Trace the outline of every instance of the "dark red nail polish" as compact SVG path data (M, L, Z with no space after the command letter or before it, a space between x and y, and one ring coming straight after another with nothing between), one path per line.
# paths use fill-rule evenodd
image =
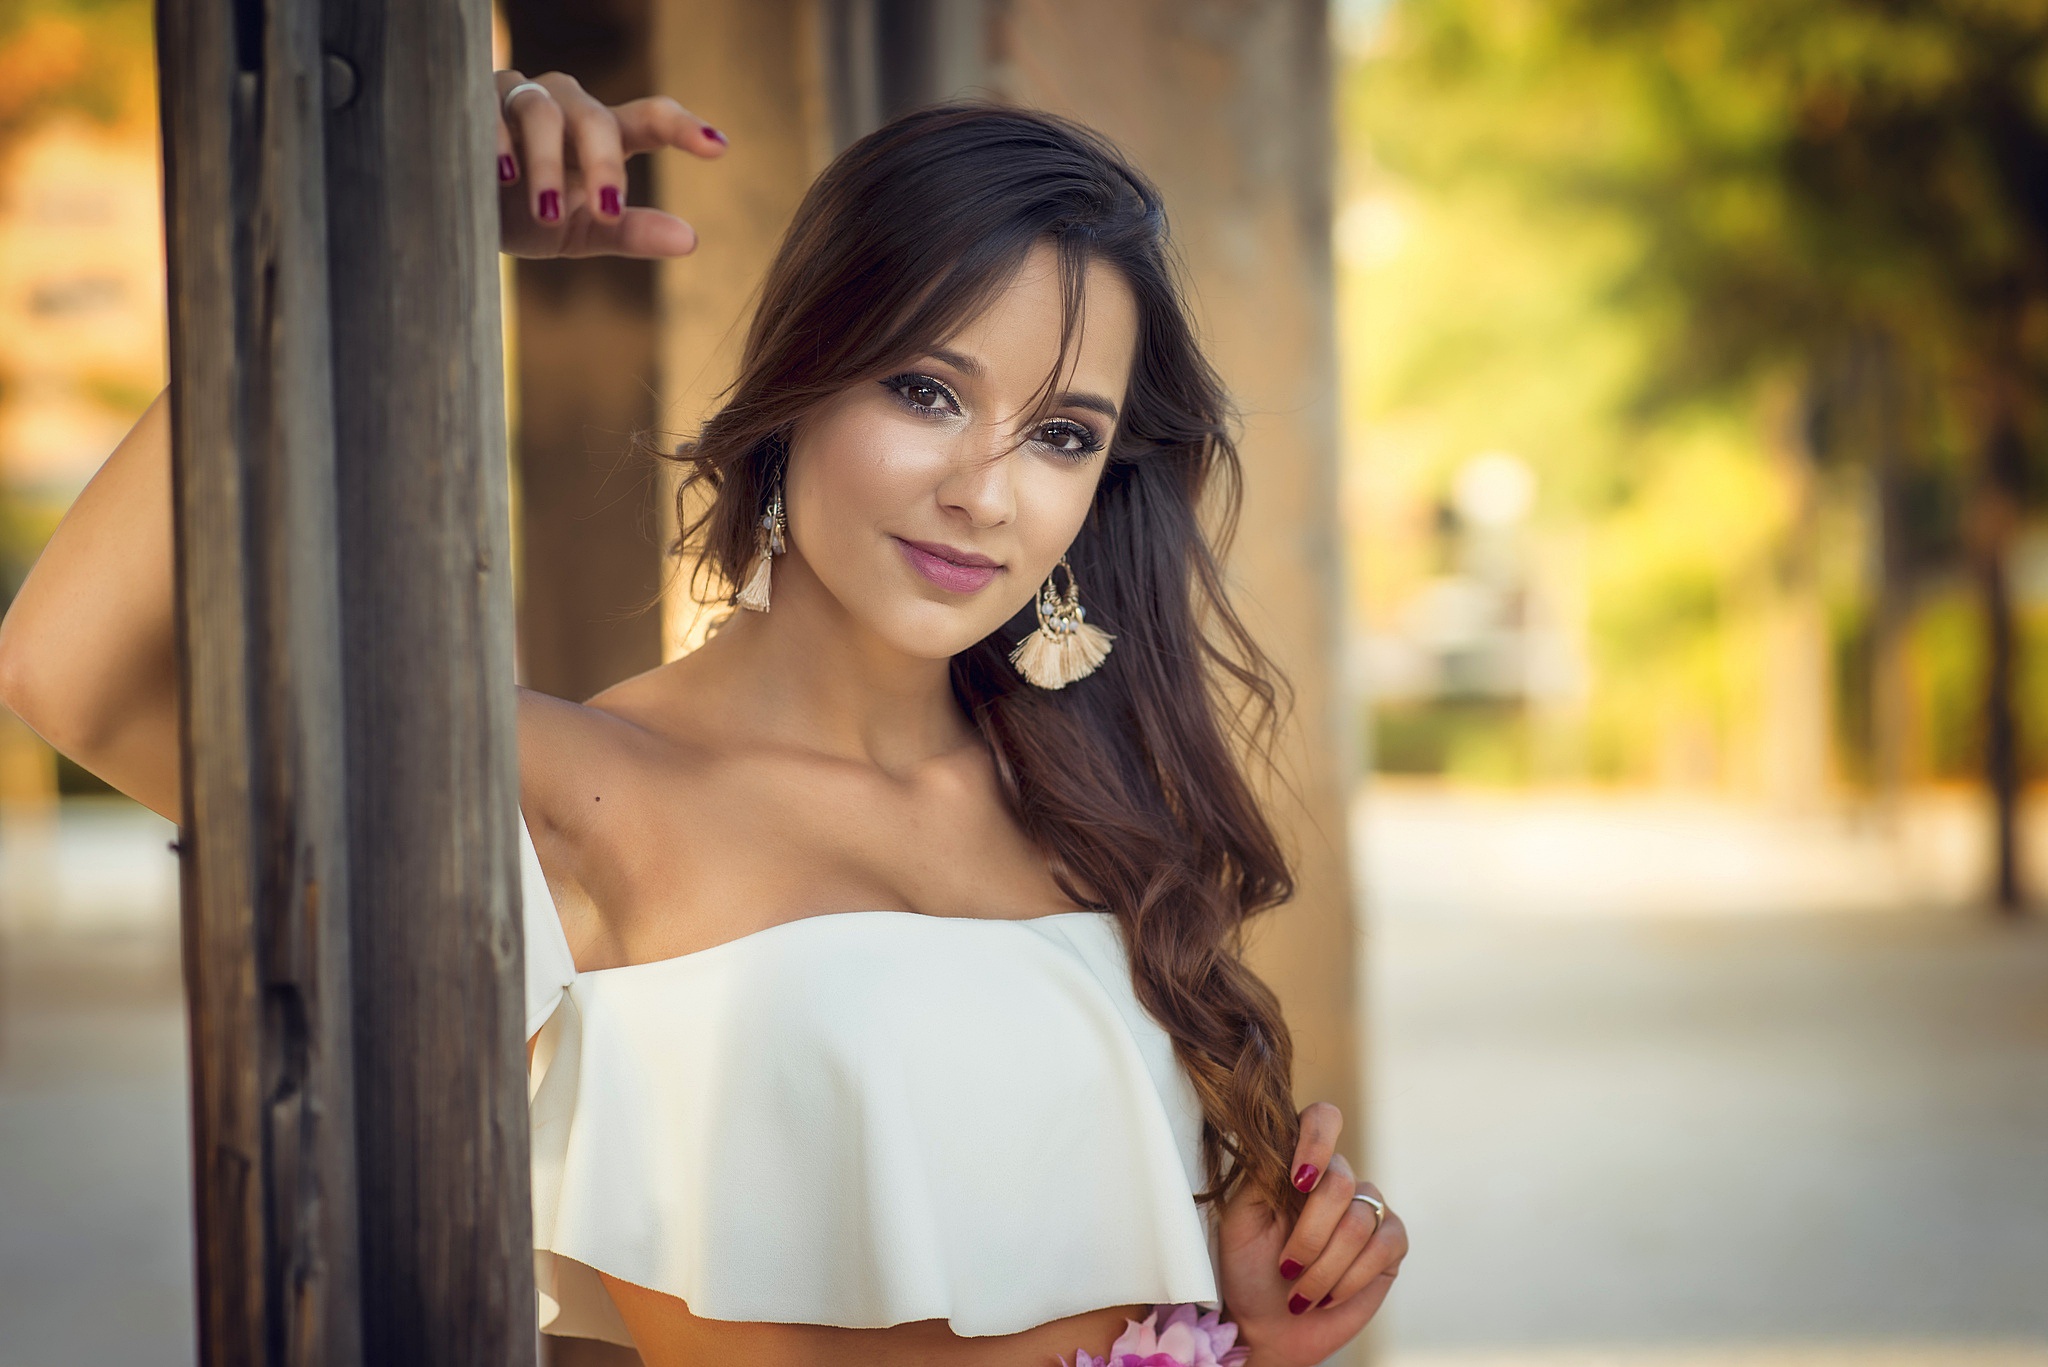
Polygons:
M1305 1192L1311 1191L1315 1185L1320 1171L1315 1165L1305 1163L1298 1168L1293 1175L1293 1183L1298 1190Z
M621 213L620 194L616 187L606 186L601 188L599 195L600 206L603 213L609 216L617 216Z
M559 219L561 213L559 191L547 190L540 193L538 215L541 220L547 222L554 222Z
M1279 1271L1283 1278L1291 1281L1300 1276L1304 1269L1302 1265L1292 1258L1282 1260L1279 1266Z
M501 183L508 183L516 179L517 173L516 162L510 154L501 154L497 160L497 167L498 177Z
M1330 1305L1334 1292L1325 1294L1317 1304L1316 1308L1320 1308Z
M1296 1315L1300 1315L1310 1308L1310 1303L1305 1296L1297 1293L1290 1297L1288 1304L1289 1313Z
M703 136L721 145L728 145L728 139L716 128L707 126L702 129Z

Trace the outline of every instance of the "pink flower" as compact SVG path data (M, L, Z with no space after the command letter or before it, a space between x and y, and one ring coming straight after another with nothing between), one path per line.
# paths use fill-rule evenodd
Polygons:
M1126 1330L1111 1347L1107 1358L1095 1358L1084 1350L1077 1353L1074 1367L1239 1367L1249 1358L1248 1346L1234 1346L1238 1330L1234 1323L1222 1320L1219 1311L1201 1312L1195 1304L1153 1307L1142 1322L1127 1321Z

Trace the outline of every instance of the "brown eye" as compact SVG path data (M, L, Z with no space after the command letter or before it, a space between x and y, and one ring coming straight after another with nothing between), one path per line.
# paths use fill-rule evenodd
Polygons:
M958 402L948 387L931 377L914 373L903 373L882 381L883 385L914 411L927 416L941 415L960 411Z
M1076 460L1084 459L1098 451L1102 444L1092 429L1080 424L1065 420L1048 424L1039 431L1039 443L1060 456Z

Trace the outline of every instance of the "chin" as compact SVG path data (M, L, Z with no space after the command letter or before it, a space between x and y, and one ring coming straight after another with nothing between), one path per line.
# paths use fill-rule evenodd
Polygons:
M890 645L913 658L937 660L948 659L967 649L1000 627L1007 616L990 619L993 607L979 611L927 602L906 605L902 610L888 614L887 620L870 620L869 626Z

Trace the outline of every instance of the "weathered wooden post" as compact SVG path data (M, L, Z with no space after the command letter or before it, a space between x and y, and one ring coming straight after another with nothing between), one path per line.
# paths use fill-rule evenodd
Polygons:
M321 66L315 10L286 4L258 16L220 0L162 6L159 33L166 181L177 565L185 759L181 863L190 1030L200 1349L207 1366L360 1362L348 951L349 911L321 140Z
M370 1364L501 1367L534 1361L532 1261L517 865L512 613L498 282L494 120L488 0L324 0L322 29L330 80L325 152L347 761L364 1353Z
M534 1359L515 838L516 784L488 30L484 0L407 4L365 0L182 0L159 10L170 260L175 493L186 769L183 877L191 1023L202 1362L220 1364L530 1364Z

